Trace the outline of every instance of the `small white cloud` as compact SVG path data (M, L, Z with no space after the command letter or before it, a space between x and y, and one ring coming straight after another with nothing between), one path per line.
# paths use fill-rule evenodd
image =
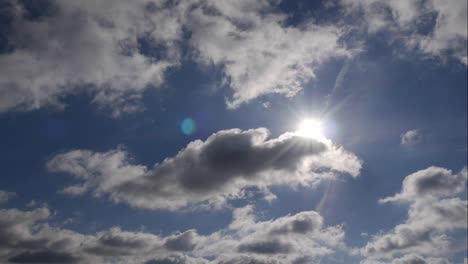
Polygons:
M267 102L263 102L262 105L265 109L266 109L270 108L271 104L270 102L266 101Z
M412 129L400 135L401 139L400 144L406 146L413 146L421 142L422 138L421 134L420 134L419 130L415 129Z
M16 196L16 193L14 192L4 191L0 190L0 205L3 204L7 203L10 200Z

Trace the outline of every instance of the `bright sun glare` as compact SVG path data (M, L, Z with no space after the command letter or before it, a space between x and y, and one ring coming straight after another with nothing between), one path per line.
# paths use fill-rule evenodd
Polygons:
M322 122L320 120L312 119L306 119L300 122L297 132L298 135L309 138L322 139L324 139Z

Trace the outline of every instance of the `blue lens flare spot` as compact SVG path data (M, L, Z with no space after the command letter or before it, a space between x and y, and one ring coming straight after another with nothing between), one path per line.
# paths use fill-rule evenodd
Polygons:
M185 118L181 123L181 125L180 125L182 133L186 135L190 135L194 133L196 129L196 124L194 120L190 118Z

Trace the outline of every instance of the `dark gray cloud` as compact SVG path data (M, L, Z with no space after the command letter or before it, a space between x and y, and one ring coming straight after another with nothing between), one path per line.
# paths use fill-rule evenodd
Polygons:
M7 260L13 263L44 263L42 264L51 263L76 263L80 259L76 257L71 254L67 253L50 251L39 251L35 252L25 252L17 255Z
M322 219L317 213L313 212L302 212L297 214L289 221L282 223L277 223L279 224L271 229L270 234L283 234L294 233L305 234L309 232L312 232L321 228L323 223L322 224Z
M241 257L237 257L227 260L223 260L218 262L217 264L280 264L282 263L276 260L272 259L270 259L264 260L249 256L239 256Z
M271 240L267 241L261 241L249 242L244 244L240 244L238 248L239 252L244 252L260 254L286 254L290 252L291 252L291 245L286 243L281 242L278 240Z
M133 206L154 209L169 209L173 210L201 204L205 206L214 207L222 205L229 199L242 197L245 190L250 187L255 187L268 194L268 187L274 185L313 185L325 177L332 177L336 174L358 175L361 167L361 161L355 156L334 145L328 139L321 140L299 136L294 133L286 133L274 139L268 139L269 133L265 128L242 131L238 129L220 131L208 137L205 141L197 140L190 143L175 156L171 158L167 158L150 170L146 166L130 164L127 152L119 149L103 153L95 153L84 150L76 150L57 155L49 161L47 166L50 171L67 173L73 175L83 183L67 187L62 191L71 194L93 193L97 196L108 196L113 202L125 202Z
M170 257L166 257L157 259L153 259L146 262L144 263L147 264L186 264L190 263L187 259L186 257L182 256L168 256Z

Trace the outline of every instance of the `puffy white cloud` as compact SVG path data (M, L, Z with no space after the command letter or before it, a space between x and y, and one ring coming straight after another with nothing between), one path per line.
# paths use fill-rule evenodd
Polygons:
M94 97L93 102L103 106L113 107L114 115L118 115L121 111L132 111L136 109L135 101L140 97L143 89L149 85L159 86L163 83L165 71L169 68L178 64L179 54L177 43L181 37L182 27L177 9L165 8L165 1L121 1L103 2L87 1L76 3L72 1L47 1L41 8L32 11L28 6L35 3L14 1L8 1L6 15L11 18L11 34L7 37L12 51L0 54L0 64L4 65L0 74L0 111L19 109L27 110L36 109L45 105L55 105L62 106L62 97L81 91L89 91ZM158 50L157 56L147 56L141 47L146 43L150 49ZM37 18L31 18L39 9L43 14Z
M349 55L345 48L339 44L339 39L344 33L336 26L316 26L310 20L297 27L285 26L285 15L274 12L274 1L252 1L248 0L236 1L222 1L210 0L204 2L204 7L191 12L188 18L188 26L191 30L192 34L190 42L196 51L198 61L205 64L221 65L226 76L225 83L233 89L233 96L227 100L228 106L234 108L261 95L272 93L282 94L288 96L293 96L302 90L302 85L313 77L315 69L323 62L331 57Z
M468 63L467 56L467 2L463 0L446 1L440 0L429 0L425 1L413 0L407 1L391 0L387 1L379 0L342 0L341 2L348 12L356 17L359 15L364 21L368 32L373 33L384 30L389 31L395 39L403 40L410 47L415 47L426 54L442 58L451 57L456 58L466 65ZM426 33L426 29L430 30Z
M155 209L168 209L172 210L199 205L214 207L222 205L229 199L242 197L248 188L253 187L263 192L266 198L270 197L269 187L275 185L287 185L292 186L317 184L324 177L332 177L338 174L349 174L354 177L359 174L362 162L354 155L336 146L329 140L318 140L299 136L294 133L286 133L274 139L268 139L269 131L263 128L242 131L237 129L219 131L209 137L204 141L198 140L191 142L175 156L164 160L150 169L145 166L131 164L127 153L119 149L103 153L96 153L85 150L76 150L57 155L49 161L47 166L49 170L73 175L80 183L64 189L65 193L77 194L85 192L90 192L97 196L106 196L114 202L124 202L136 207Z
M453 240L449 235L453 232L459 230L466 230L467 226L468 202L455 196L466 188L466 167L457 175L452 174L450 170L436 167L430 167L424 170L419 171L407 176L404 181L401 193L389 198L382 199L381 202L406 202L410 204L407 219L388 232L375 235L367 245L361 249L361 254L369 258L369 261L388 260L394 259L393 263L448 263L447 257L453 250Z
M401 142L400 140L401 145L409 146L413 146L421 142L422 137L419 131L420 130L414 129L412 130L406 131L405 133L401 134Z
M463 168L458 174L453 174L452 171L444 168L431 166L431 167L418 171L407 176L404 180L401 192L391 197L387 197L380 200L382 202L412 201L435 197L452 196L463 191L465 189L465 185L467 178L467 167Z

